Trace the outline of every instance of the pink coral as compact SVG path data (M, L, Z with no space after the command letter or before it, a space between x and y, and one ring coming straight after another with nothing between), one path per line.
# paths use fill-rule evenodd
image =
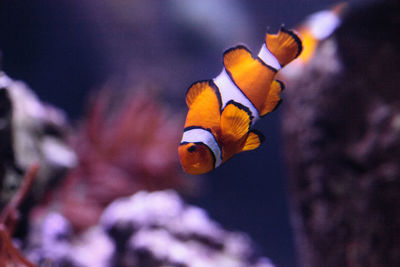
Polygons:
M71 170L61 188L60 200L64 214L77 229L83 229L96 223L104 207L118 197L129 195L139 190L157 190L169 188L181 189L187 185L180 170L176 152L176 148L179 143L181 120L167 112L151 95L142 91L138 93L125 93L121 95L104 89L92 100L87 118L70 138L71 145L76 151L79 161L78 166Z

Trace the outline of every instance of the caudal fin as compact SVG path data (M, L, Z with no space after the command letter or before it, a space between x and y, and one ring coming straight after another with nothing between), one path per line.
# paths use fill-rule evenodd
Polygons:
M266 46L271 53L275 56L279 63L282 67L284 66L299 56L302 50L302 42L298 35L292 31L288 30L283 27L281 27L280 31L276 34L267 34L265 42Z

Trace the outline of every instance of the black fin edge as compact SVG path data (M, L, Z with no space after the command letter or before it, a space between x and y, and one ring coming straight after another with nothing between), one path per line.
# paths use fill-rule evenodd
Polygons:
M274 80L276 81L280 84L281 90L282 91L284 91L286 88L285 84L280 80L276 79Z
M269 114L270 113L276 110L280 104L281 104L283 100L281 99L280 99L277 104L272 110L261 116L260 114L260 118L262 118ZM285 90L286 88L285 84L280 80L276 79L274 80L276 81L280 84L281 90L281 92Z
M271 66L265 63L262 59L257 56L256 60L257 60L261 63L266 67L273 71L273 72L277 73L278 71L278 70ZM272 54L272 53L268 48L268 47L266 43L266 37L263 44L264 46L265 44L265 48ZM278 62L281 68L284 67ZM266 34L270 34L269 30Z
M261 116L259 117L262 118L263 118L267 115L274 111L280 106L283 101L281 98L276 105L272 110Z
M196 84L201 83L208 83L208 84L214 91L215 92L218 99L220 109L221 111L222 105L222 100L220 92L218 88L214 83L213 80L198 80L200 81L193 82L187 89L185 95L185 99L186 99L190 89Z
M278 70L262 61L260 57L259 59L258 55L257 58L262 64L276 73L279 71L280 70ZM262 44L266 46L265 47L269 52L270 53L275 57L275 56L269 49L266 42L266 38L264 38L264 43ZM285 66L282 66L279 62L278 60L278 65L279 63L281 69L282 68ZM267 31L266 35L271 34L270 31Z
M257 135L260 141L260 143L263 143L265 141L265 137L262 132L256 129L253 129L249 132L252 132Z
M250 53L252 56L254 58L252 53L250 49L245 45L244 44L241 44L237 45L228 49L223 52L223 57L228 53L234 50L239 49L243 49Z
M288 34L294 39L298 46L298 51L295 57L296 58L300 55L303 49L303 45L301 40L299 36L292 30L288 30L284 25L285 24L282 24L280 30L280 31L284 32Z
M252 113L248 107L244 105L233 100L229 100L226 105L224 109L225 111L225 109L228 105L232 104L242 110L246 112L249 116L250 120L249 124L249 128L251 127L253 119L254 119L254 115L253 117Z
M234 50L239 49L243 49L247 51L251 56L253 59L258 61L264 66L268 68L274 72L276 73L279 71L277 70L271 66L262 61L258 56L254 56L254 55L248 47L244 45L238 45L233 47L232 47L224 51L223 55L223 59L225 55L226 54ZM225 69L228 73L228 71L225 66L224 62L223 61L223 65ZM233 82L233 79L232 80Z
M219 108L221 111L222 107L222 99L221 94L219 88L215 84L213 80L209 80L209 85L215 92L217 96L219 104Z
M274 108L275 109L273 109L269 112L272 112L276 110L281 104L283 101L284 100L280 99Z
M184 128L183 132L184 132L194 129L202 129L210 132L211 133L212 133L210 128L205 128L201 126L197 126L193 125L194 126L189 126Z
M275 73L279 72L278 71L278 70L271 66L267 64L263 61L262 60L262 59L257 56L258 57L254 59L258 61L262 64L262 65L273 71Z

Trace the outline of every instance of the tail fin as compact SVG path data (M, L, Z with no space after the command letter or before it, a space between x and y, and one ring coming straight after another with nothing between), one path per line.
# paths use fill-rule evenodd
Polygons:
M297 34L292 31L288 30L283 27L281 27L280 31L276 34L267 34L265 43L268 49L276 58L280 64L282 66L286 65L300 55L302 48L302 43L301 39L297 35Z

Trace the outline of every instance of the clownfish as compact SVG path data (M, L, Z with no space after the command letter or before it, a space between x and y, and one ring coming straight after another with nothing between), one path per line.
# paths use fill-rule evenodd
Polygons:
M329 37L341 24L343 14L347 7L347 3L340 3L328 10L323 10L312 14L306 18L305 22L300 25L296 30L302 38L303 44L303 50L300 56L285 68L280 74L283 78L283 79L292 77L298 75L306 64L309 62L314 55L319 43Z
M282 27L277 34L267 34L264 42L257 56L253 56L249 49L241 44L224 52L223 57L223 68L221 73L213 79L195 82L188 89L186 95L186 103L189 109L187 115L182 139L178 149L181 164L185 172L192 174L201 174L206 173L216 168L238 153L258 148L264 140L262 133L251 128L257 120L274 110L281 101L280 94L284 87L283 83L274 79L278 71L284 66L299 56L302 50L302 42L295 32L286 29Z

